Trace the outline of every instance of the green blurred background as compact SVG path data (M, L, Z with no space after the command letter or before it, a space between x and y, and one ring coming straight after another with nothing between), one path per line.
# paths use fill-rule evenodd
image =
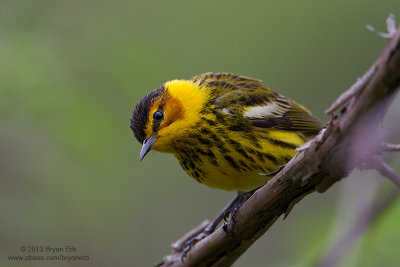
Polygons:
M232 72L262 79L269 87L305 105L324 121L329 119L322 113L337 96L351 85L377 57L387 41L366 30L366 23L385 31L385 20L390 12L400 17L400 0L374 1L184 1L29 1L1 0L0 6L0 266L151 266L161 261L163 256L169 253L171 243L206 218L212 219L235 193L210 189L189 178L171 155L151 152L141 164L139 158L140 144L135 140L129 126L130 113L140 98L166 81L177 78L187 78L203 72L214 71ZM298 205L286 220L280 220L236 262L235 266L307 266L314 263L354 219L359 204L380 196L374 190L381 179L373 172L358 172L323 194L312 194ZM400 203L396 202L343 258L340 266L395 266L399 264L400 230ZM68 245L78 248L74 255L88 255L91 260L83 262L12 262L6 258L11 255L28 255L19 249L28 245L60 247ZM398 99L390 110L388 126L399 119ZM390 162L400 171L399 156ZM370 198L359 200L371 191ZM383 186L389 188L392 184L385 182Z

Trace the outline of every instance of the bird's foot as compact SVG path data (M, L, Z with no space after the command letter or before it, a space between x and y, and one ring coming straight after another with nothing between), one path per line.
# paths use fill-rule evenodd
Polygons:
M194 244L211 234L214 230L209 227L211 224L209 226L204 229L204 231L185 242L183 251L181 255L181 260L183 264L184 260L184 259L187 255L191 249Z
M242 204L248 200L256 190L256 189L247 192L238 194L224 209L204 230L204 231L188 240L185 244L183 251L181 255L181 261L184 262L184 258L186 257L193 246L198 242L213 233L216 228L220 222L224 219L226 222L223 227L223 230L227 233L232 234L235 227L237 221L236 217L236 213L238 209L242 206ZM226 220L230 217L229 221Z

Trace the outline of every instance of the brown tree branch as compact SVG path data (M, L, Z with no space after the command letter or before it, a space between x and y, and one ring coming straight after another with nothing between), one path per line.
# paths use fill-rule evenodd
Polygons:
M191 250L183 264L180 259L180 252L175 250L169 255L164 260L159 266L229 266L253 244L260 236L264 234L279 217L283 214L287 215L296 203L312 192L324 192L336 182L347 176L351 170L361 166L365 168L365 162L369 162L375 155L379 155L384 151L376 149L377 145L383 142L377 138L379 126L400 85L400 27L393 35L385 49L374 64L370 74L357 86L357 92L344 100L350 100L340 115L334 115L324 131L319 134L307 147L296 155L278 174L259 190L237 210L236 218L237 222L233 233L228 234L221 228L197 243ZM364 130L367 122L369 131Z

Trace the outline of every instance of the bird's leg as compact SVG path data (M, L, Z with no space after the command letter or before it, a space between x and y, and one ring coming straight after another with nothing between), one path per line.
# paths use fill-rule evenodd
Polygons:
M212 233L221 221L231 215L231 221L228 228L223 227L226 232L229 232L233 230L236 219L235 215L237 210L256 190L256 189L246 192L239 192L229 203L215 219L205 228L203 232L192 238L185 243L185 247L182 253L181 257L182 263L184 258L190 250L193 245L198 241L204 238Z
M236 198L240 198L231 206L229 213L230 213L231 220L227 224L223 226L223 230L228 233L232 233L235 226L236 221L237 223L236 217L236 213L237 209L241 207L253 194L258 188L255 189L247 192L238 192L238 194L236 197Z

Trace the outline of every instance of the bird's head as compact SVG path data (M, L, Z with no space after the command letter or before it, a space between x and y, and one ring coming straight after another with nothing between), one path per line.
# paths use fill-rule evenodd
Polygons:
M159 88L151 92L139 101L133 112L130 126L137 140L143 145L140 154L140 161L152 149L164 152L174 153L174 143L181 138L184 133L191 129L199 119L199 112L206 101L207 97L206 91L201 89L191 81L187 80L174 80L166 83Z

